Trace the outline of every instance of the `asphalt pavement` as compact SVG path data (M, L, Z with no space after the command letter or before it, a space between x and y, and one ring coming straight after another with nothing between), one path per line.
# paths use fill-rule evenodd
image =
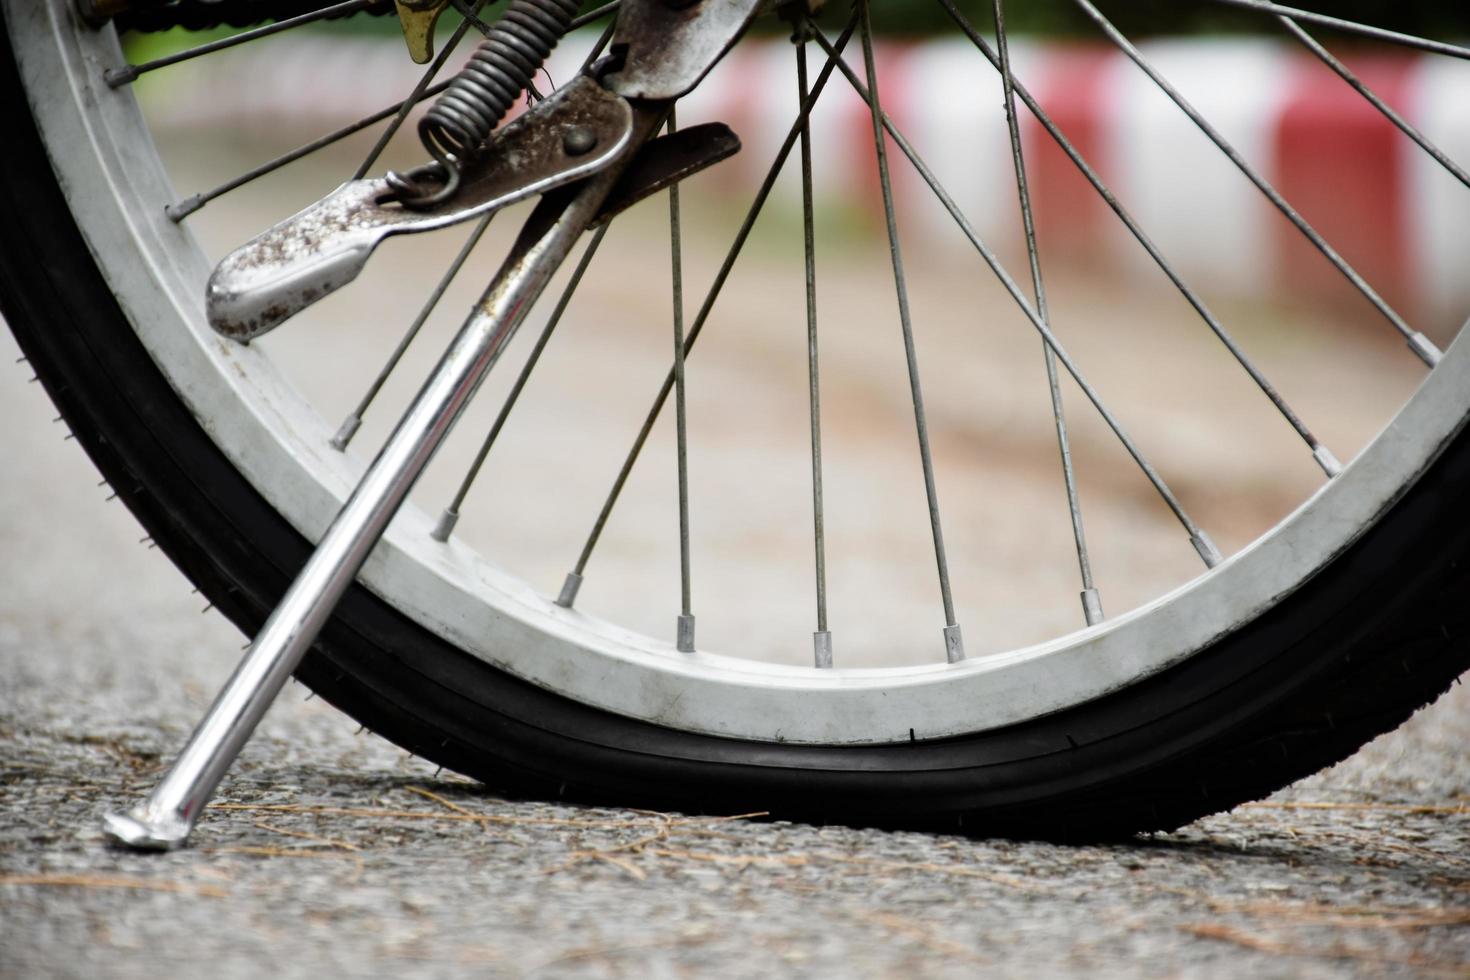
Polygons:
M98 830L102 812L125 806L149 786L234 663L241 637L187 585L108 492L23 366L7 332L0 335L0 718L0 974L7 977L516 976L1176 976L1203 977L1470 976L1470 695L1462 686L1349 761L1257 804L1126 845L1073 847L505 801L403 752L290 686L203 818L189 851L141 856L108 849Z

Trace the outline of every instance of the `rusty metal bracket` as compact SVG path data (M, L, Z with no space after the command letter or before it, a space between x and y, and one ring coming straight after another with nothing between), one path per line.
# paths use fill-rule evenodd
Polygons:
M617 68L598 77L580 76L495 133L483 150L462 162L459 188L443 202L405 207L404 188L447 179L441 166L433 164L407 176L352 181L231 253L217 266L206 287L206 312L214 330L242 342L266 333L299 311L356 279L379 243L391 235L429 231L461 222L596 174L631 150L635 115L630 99L651 110L690 91L744 32L763 0L623 0L613 42ZM638 155L593 220L599 223L655 192L738 151L739 141L728 128L714 123L650 141L637 149ZM439 0L395 0L400 12L429 24L446 3Z
M466 171L462 187L452 199L432 208L410 210L392 202L393 190L386 178L353 181L237 249L220 263L207 284L206 305L210 325L222 335L241 341L260 336L299 311L355 279L378 244L391 235L429 231L465 221L597 173L622 155L631 141L633 112L628 103L587 77L579 77L500 130L472 168Z
M655 138L643 146L604 201L592 223L592 228L604 224L623 211L664 189L738 152L741 146L738 136L724 123L708 123L694 126Z
M623 68L606 76L605 83L623 97L656 100L675 100L692 90L742 34L762 7L762 0L623 0L610 50L623 57Z

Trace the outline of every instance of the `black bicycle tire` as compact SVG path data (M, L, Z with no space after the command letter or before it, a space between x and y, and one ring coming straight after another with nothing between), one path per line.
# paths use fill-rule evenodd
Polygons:
M326 700L407 750L512 794L702 812L766 811L781 818L1062 838L1102 838L1172 827L1263 795L1345 757L1443 692L1470 664L1470 528L1462 509L1470 494L1470 434L1463 429L1431 467L1358 542L1274 609L1175 667L1091 702L1046 717L974 735L901 745L826 747L724 739L676 731L588 707L498 671L423 629L362 588L351 589L297 676ZM10 137L0 200L11 220L0 224L0 307L37 375L81 444L148 533L212 602L247 634L255 632L311 548L229 463L180 401L127 322L74 222L27 107L7 37L3 49L3 117Z

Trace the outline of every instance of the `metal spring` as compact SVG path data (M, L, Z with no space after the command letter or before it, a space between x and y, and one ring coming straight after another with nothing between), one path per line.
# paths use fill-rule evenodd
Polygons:
M459 185L459 163L479 149L528 85L571 23L579 5L577 0L512 0L503 15L488 32L464 68L424 116L419 125L419 135L426 149L445 170L446 183L434 193L406 202L421 206L439 203L451 196Z

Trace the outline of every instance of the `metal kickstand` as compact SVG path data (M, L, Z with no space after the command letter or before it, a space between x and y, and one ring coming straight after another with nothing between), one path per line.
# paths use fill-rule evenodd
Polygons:
M660 0L624 0L612 49L619 52L602 71L580 77L503 129L472 171L453 177L458 191L404 207L394 205L395 179L352 182L236 251L218 267L207 288L211 323L222 334L244 340L260 335L312 301L357 276L378 242L388 235L439 228L538 193L544 195L479 302L162 780L135 809L105 817L105 831L115 842L138 849L165 850L183 846L218 784L324 626L416 481L556 270L585 230L657 189L734 152L739 142L720 125L677 139L652 140L674 101L691 89L746 28L760 0L703 0L673 8Z
M490 369L559 264L592 219L617 178L618 166L591 178L562 209L552 197L542 201L494 280L258 635L161 782L130 812L105 816L105 830L116 842L139 849L164 850L182 846L220 781L317 636L477 386Z

